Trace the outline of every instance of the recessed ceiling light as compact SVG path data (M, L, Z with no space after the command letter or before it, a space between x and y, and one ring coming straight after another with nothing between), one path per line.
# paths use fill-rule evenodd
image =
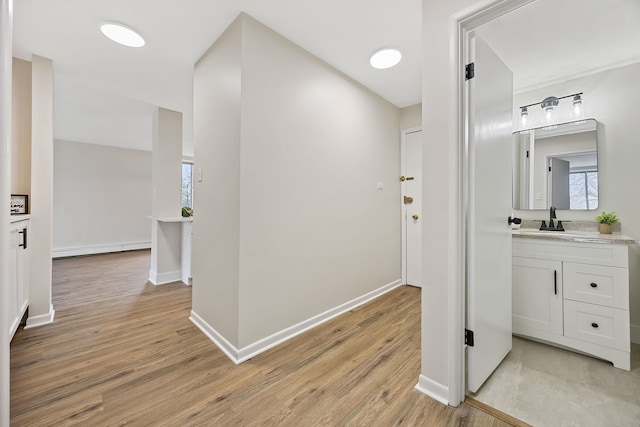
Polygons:
M370 61L371 66L377 69L385 69L390 68L398 64L401 60L402 56L401 52L396 49L388 48L383 49L379 50L372 55Z
M106 37L119 44L130 47L141 47L145 45L145 41L139 33L134 29L123 24L112 22L108 22L101 24L101 31Z

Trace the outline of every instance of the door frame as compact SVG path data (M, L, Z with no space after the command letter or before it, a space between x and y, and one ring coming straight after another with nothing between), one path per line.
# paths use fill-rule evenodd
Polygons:
M450 112L450 122L454 128L452 134L455 140L450 142L457 146L456 159L458 184L457 201L458 208L456 218L457 240L455 246L454 264L459 267L456 271L456 286L449 286L448 293L449 359L448 383L449 405L457 406L464 401L466 393L466 365L464 337L464 330L466 323L466 292L468 265L467 253L470 249L468 245L469 177L468 171L469 161L469 101L468 87L464 79L465 66L470 56L469 41L469 33L480 26L530 3L536 0L491 0L470 7L452 16L450 23L450 40L451 50L450 69L452 75L460 76L450 89L452 104Z
M403 195L405 194L406 186L406 181L401 183L401 192L400 196L401 210L401 225L402 229L401 234L401 246L402 244L401 253L401 278L403 286L407 284L407 279L406 262L407 258L406 249L406 237L407 223L406 212L407 208L403 201ZM406 168L405 160L406 148L406 138L408 134L410 134L422 131L422 126L415 127L407 128L401 130L401 152L400 167L401 175L406 175L405 167Z

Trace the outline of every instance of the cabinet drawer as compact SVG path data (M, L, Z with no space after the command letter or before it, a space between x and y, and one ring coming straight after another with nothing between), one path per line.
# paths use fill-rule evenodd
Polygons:
M630 340L629 311L568 300L564 300L564 332L565 336L600 345L618 349L624 351L630 351Z
M628 287L629 277L628 269L624 268L564 262L563 267L564 298L577 301L624 309L628 309L629 303L629 291Z
M628 268L628 247L624 245L601 243L584 243L556 241L550 241L530 239L514 239L512 243L512 256L557 260L568 262L572 262L613 266Z

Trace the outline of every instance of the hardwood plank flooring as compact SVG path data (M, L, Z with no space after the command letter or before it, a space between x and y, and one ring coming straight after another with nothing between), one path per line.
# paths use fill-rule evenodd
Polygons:
M131 252L53 260L53 301L56 312L55 323L43 327L17 331L11 345L11 426L121 426L431 426L504 426L511 425L467 404L454 408L442 405L414 389L420 370L420 289L401 287L367 304L329 321L240 365L235 365L188 320L191 306L191 288L178 283L155 287L147 282L149 251Z

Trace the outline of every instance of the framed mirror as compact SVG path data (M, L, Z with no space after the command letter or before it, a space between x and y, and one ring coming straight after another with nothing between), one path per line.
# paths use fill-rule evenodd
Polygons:
M598 171L597 138L597 120L587 119L513 133L513 208L521 210L547 210L552 206L562 210L593 210L598 208Z

